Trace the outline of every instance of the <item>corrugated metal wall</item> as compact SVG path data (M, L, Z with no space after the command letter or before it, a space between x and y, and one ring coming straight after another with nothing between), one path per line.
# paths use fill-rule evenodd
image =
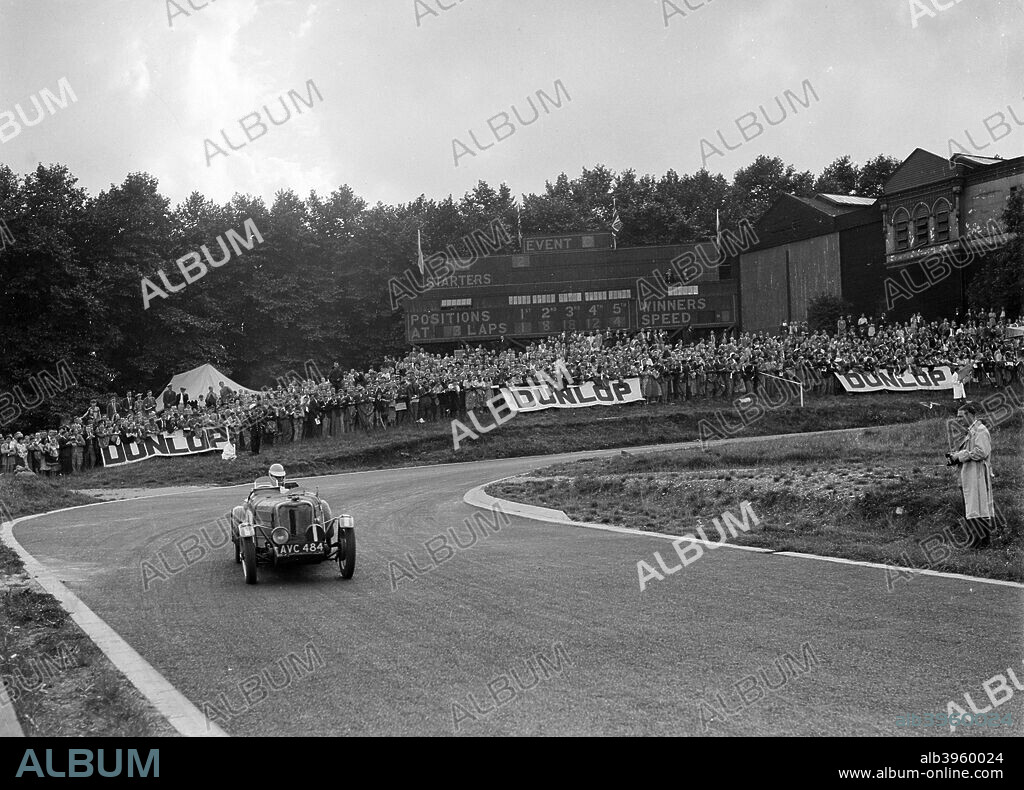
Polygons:
M841 276L838 233L834 233L806 240L741 255L741 290L743 331L777 331L783 321L802 321L807 319L807 304L813 298L824 293L841 294ZM787 288L787 251L789 256L789 282Z
M860 225L839 232L843 275L843 297L853 305L855 318L862 312L877 319L885 308L884 281L888 273L885 266L885 244L882 232L883 225L880 217L877 223Z

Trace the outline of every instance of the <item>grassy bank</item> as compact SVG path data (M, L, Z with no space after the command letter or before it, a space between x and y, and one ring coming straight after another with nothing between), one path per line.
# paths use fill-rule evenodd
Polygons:
M99 501L93 498L67 488L59 482L43 479L33 475L20 475L6 474L0 476L0 521L9 521L23 516L46 512L51 510ZM22 563L13 550L0 542L0 580L4 574L16 573L22 571Z
M19 556L10 548L0 542L0 677L6 679L7 690L26 736L59 736L110 735L128 737L176 734L172 727L150 706L71 619L52 596L31 588ZM5 519L96 501L51 482L28 476L0 476L0 499Z
M0 674L9 678L8 692L26 736L71 736L94 735L129 737L175 735L175 731L116 669L87 636L74 624L52 596L27 589L9 588L0 599Z
M729 540L735 543L1020 581L1024 581L1024 550L1021 527L1024 522L1022 419L1020 414L992 430L995 498L1003 526L989 549L969 549L960 520L964 513L957 471L943 466L946 443L945 420L934 419L902 426L866 430L839 437L793 437L771 443L743 443L715 448L576 462L549 467L520 480L513 478L488 489L495 496L564 510L574 520L609 523L682 536L702 525L709 540L720 539L711 520L729 511L739 518L741 502L748 501L761 523Z
M70 479L68 483L83 489L144 487L201 484L227 484L251 481L275 461L283 463L291 477L310 476L339 472L526 456L626 446L698 440L698 424L703 418L717 423L720 413L729 426L743 425L733 405L725 400L661 405L637 405L522 414L476 440L464 440L457 452L453 447L451 422L406 425L370 434L347 434L337 438L266 447L259 457L242 451L234 461L224 462L217 453L175 458L157 458L125 466L94 470ZM764 417L739 430L736 435L763 435L915 421L936 413L925 408L914 394L882 393L873 395L808 398L805 409L793 404L768 411ZM492 424L482 416L482 425Z

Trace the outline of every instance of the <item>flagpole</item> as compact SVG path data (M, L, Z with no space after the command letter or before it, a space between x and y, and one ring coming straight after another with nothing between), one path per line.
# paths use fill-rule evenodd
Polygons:
M523 252L523 236L522 232L521 209L519 199L516 200L517 222L517 232L520 252Z
M425 264L422 250L421 239L421 230L417 229L418 266L421 276L421 278L425 276Z
M613 224L615 218L617 218L617 203L616 198L613 194ZM615 230L613 225L613 250L617 250L617 232Z

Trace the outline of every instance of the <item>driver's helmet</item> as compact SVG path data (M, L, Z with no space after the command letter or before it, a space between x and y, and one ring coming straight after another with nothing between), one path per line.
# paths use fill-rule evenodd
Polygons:
M268 472L269 476L274 479L275 483L280 487L284 484L286 475L284 467L279 462L271 465Z

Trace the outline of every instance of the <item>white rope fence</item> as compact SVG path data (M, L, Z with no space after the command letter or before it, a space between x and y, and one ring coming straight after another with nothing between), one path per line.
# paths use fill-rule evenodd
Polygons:
M785 382L794 384L799 387L800 407L804 408L804 386L802 382L793 380L784 379L784 378L764 373L760 373L762 377L770 378Z

